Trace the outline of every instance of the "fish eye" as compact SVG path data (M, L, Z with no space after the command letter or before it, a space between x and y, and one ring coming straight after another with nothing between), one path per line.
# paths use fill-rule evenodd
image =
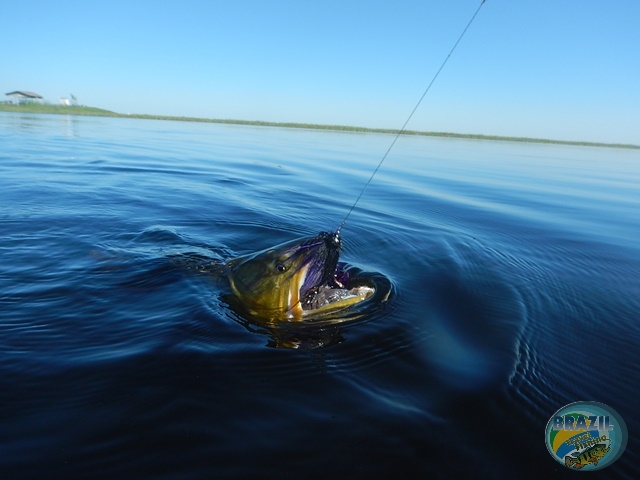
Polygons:
M287 267L285 264L281 263L280 263L276 265L276 268L278 272L283 273L287 271Z

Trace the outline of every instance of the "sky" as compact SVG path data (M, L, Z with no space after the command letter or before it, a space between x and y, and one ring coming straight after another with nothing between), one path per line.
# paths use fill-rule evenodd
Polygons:
M80 104L126 113L361 126L400 129L482 0L322 0L208 0L111 0L107 1L11 0L2 3L0 37L0 94L22 89L39 93L51 104L73 93ZM414 130L634 144L640 145L640 0L487 0L406 128Z

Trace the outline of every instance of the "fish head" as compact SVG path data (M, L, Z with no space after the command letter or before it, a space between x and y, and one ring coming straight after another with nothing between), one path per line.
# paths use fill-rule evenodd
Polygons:
M591 452L592 456L593 456L599 459L603 457L606 453L610 451L611 447L606 445L607 444L597 444L593 447L593 451Z
M228 275L231 287L236 296L250 313L269 320L300 320L304 314L302 306L303 300L315 290L331 282L336 272L341 246L341 241L337 233L322 232L318 235L295 240L246 256L235 259L228 262Z

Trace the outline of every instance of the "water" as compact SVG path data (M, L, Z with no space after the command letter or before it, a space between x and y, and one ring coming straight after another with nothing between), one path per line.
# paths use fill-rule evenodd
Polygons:
M635 479L640 474L637 406L640 357L640 152L632 150L402 136L343 230L343 261L387 277L395 289L389 303L368 317L318 332L304 343L293 345L238 317L225 300L229 288L209 265L300 237L337 227L393 137L385 135L104 118L0 114L0 469L3 478L248 478L406 477L559 478L568 474L549 456L543 439L546 422L557 409L574 401L595 400L612 406L625 418L631 437L625 454L615 464L593 475Z

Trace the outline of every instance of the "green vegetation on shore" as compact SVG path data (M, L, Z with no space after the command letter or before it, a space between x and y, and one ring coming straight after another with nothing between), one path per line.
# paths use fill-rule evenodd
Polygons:
M58 114L113 117L196 122L258 126L312 129L353 132L398 134L398 129L391 129L371 128L336 125L325 125L298 123L257 121L225 119L212 119L192 117L151 115L143 114L122 114L94 107L80 106L70 106L46 104L35 102L28 102L19 104L0 103L0 112L13 112L41 114ZM431 132L404 130L403 135L414 135L469 139L526 142L583 146L626 148L640 149L640 145L574 141L553 140L523 137L512 137L470 134L464 134L441 132Z
M117 113L106 110L93 107L81 106L73 106L46 104L35 102L24 102L19 104L5 103L0 103L0 112L38 113L47 114L62 114L75 115L98 116L106 116L117 117L124 116Z

